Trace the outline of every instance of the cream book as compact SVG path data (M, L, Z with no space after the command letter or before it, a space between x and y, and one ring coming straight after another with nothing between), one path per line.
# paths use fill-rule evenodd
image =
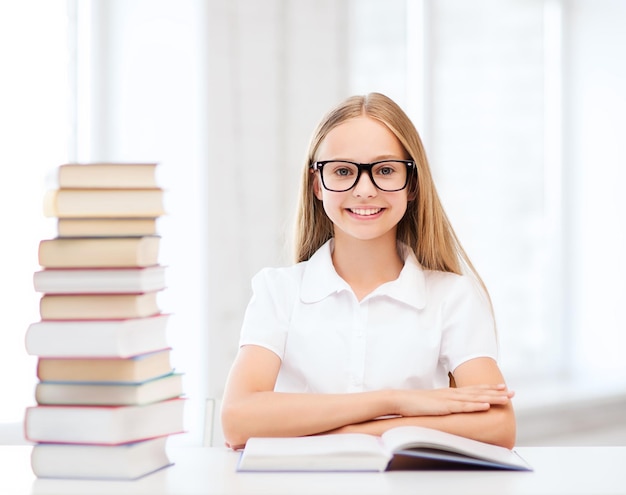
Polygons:
M248 440L237 467L237 471L382 471L395 469L478 468L531 471L532 469L515 451L429 428L413 426L400 426L387 431L381 437L365 434L344 434L281 438L252 438Z
M70 218L155 218L165 214L163 202L163 190L156 189L57 189L47 191L44 197L44 213L47 217Z
M148 292L135 294L73 294L69 295L57 294L44 294L40 300L40 314L42 320L102 320L140 318L160 314L157 298L157 292Z
M63 358L47 357L39 357L37 367L37 376L40 381L75 382L85 381L90 382L100 382L137 383L168 374L173 372L170 356L170 349L163 349L124 358L116 357L91 357L86 358L70 357ZM159 333L158 329L152 329L153 333ZM158 317L153 320L161 321Z
M158 188L160 183L158 172L159 168L156 163L67 163L59 166L49 173L47 180L48 184L53 187L66 188L97 188L120 189L135 189Z
M143 237L95 238L62 238L48 239L40 241L38 253L39 264L45 268L121 268L142 267L156 265L158 261L160 242L160 236L147 236Z
M117 237L158 235L158 217L154 218L57 218L57 229L59 237Z

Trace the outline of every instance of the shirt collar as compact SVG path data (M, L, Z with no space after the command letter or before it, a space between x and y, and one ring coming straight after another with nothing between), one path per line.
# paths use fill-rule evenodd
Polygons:
M307 262L304 270L300 297L303 303L315 303L335 293L343 291L351 291L350 286L337 274L332 263L333 240L331 239L319 248ZM405 259L405 264L397 280L383 284L367 296L364 300L376 297L389 297L418 309L424 308L426 301L426 292L424 272L411 249L402 244L401 249Z

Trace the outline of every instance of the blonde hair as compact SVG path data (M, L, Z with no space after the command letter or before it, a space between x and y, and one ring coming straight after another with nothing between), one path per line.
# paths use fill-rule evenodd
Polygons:
M417 130L406 114L393 100L379 93L371 93L364 96L354 96L347 99L326 114L312 135L302 175L300 196L296 219L294 246L295 262L307 261L333 234L333 225L313 191L313 175L310 171L310 165L315 162L319 146L331 130L347 120L364 115L382 122L399 140L410 159L416 163L417 175L409 185L408 195L409 201L405 215L398 224L397 239L411 248L420 264L426 269L462 274L468 272L474 276L489 299L486 287L460 243L444 211L435 187L424 148Z

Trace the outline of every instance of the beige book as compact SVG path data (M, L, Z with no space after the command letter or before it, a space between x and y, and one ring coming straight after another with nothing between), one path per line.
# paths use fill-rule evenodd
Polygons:
M108 188L112 189L121 188L158 188L157 163L70 163L59 166L51 178L51 183L60 188Z
M59 218L57 222L57 231L59 237L115 237L156 235L158 231L157 228L157 218L101 218L97 219L89 218Z
M59 238L40 241L39 249L39 264L46 268L80 268L121 267L139 267L156 265L158 260L160 237L156 236L146 236L142 237L106 238Z
M139 318L155 315L160 312L157 300L157 291L140 294L89 294L85 295L79 294L65 295L45 294L40 300L40 314L42 320L77 320L100 319L116 319Z
M75 382L83 381L90 382L108 382L127 383L142 382L155 377L168 374L173 371L170 356L170 348L137 355L126 358L61 358L39 357L37 367L37 376L40 381Z
M165 213L164 206L164 194L162 189L155 188L153 189L58 189L48 190L44 197L44 215L48 217L69 218L153 218L161 216Z

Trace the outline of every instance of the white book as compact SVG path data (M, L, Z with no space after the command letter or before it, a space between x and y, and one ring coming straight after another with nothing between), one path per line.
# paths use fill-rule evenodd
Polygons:
M25 341L26 350L29 354L45 357L127 357L167 348L167 324L169 315L161 314L156 316L121 320L83 320L41 321L31 324L26 332Z
M55 444L36 444L31 451L31 464L33 472L37 477L44 478L123 480L134 480L156 471L172 465L166 451L166 445L167 437L159 437L154 439L116 446Z
M92 269L64 268L50 268L35 272L33 276L34 291L51 294L91 294L140 293L158 291L165 288L165 267L158 265L157 266L128 268L98 268Z
M476 467L513 470L533 470L514 450L428 428L413 426L401 426L387 431L381 437L364 434L343 434L280 438L253 438L249 439L239 461L237 471L384 471L390 469L414 469L438 467Z
M173 399L145 405L121 406L84 406L40 405L27 408L24 421L25 436L27 440L39 443L53 443L119 445L183 432L184 399Z

